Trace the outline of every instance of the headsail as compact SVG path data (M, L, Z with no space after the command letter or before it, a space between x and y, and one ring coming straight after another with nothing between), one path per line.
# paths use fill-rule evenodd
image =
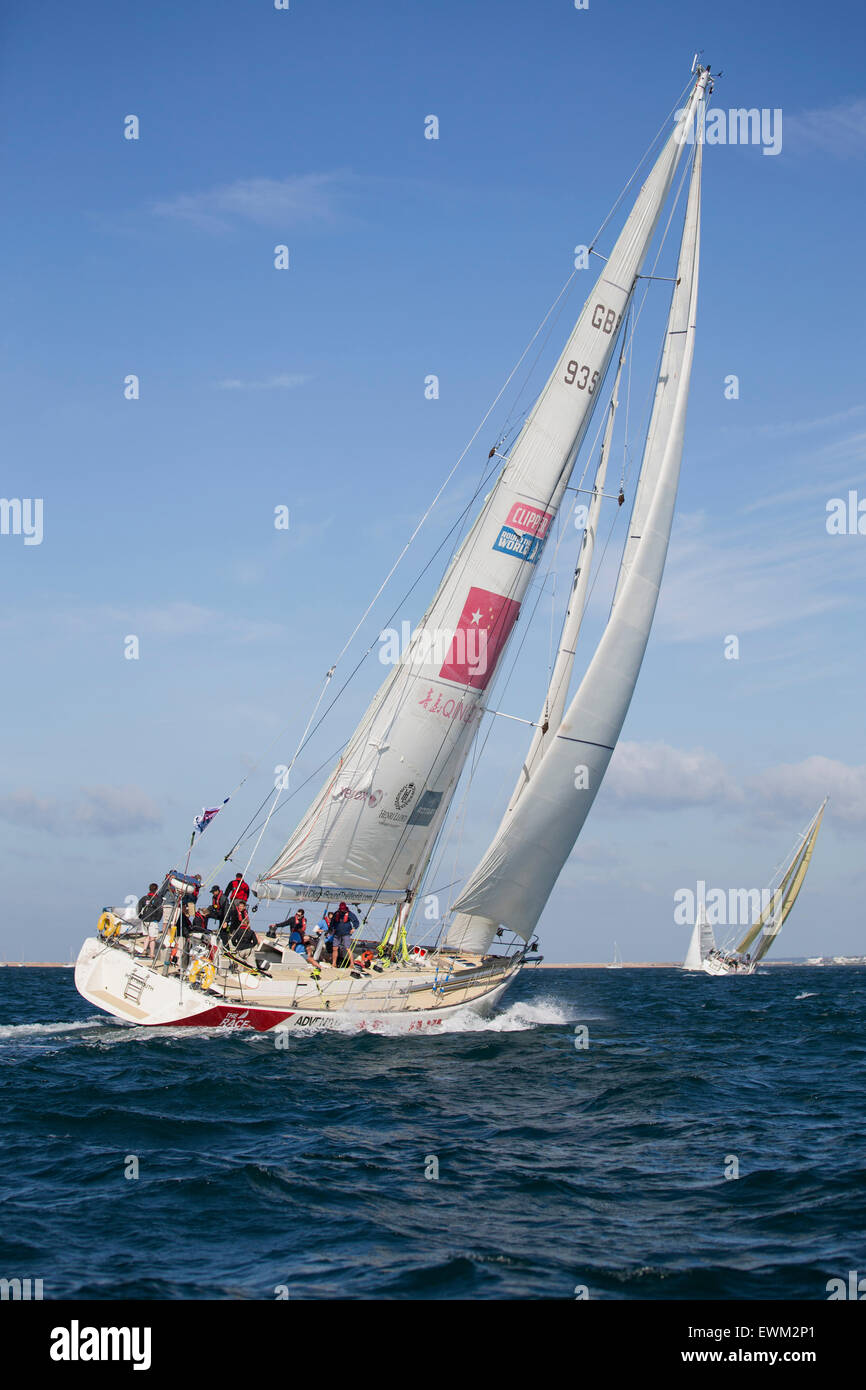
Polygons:
M641 477L654 480L640 535L608 624L588 669L552 743L455 904L457 914L446 937L449 947L486 952L500 923L528 939L585 820L605 772L626 715L643 658L659 592L672 523L682 452L689 381L693 357L698 276L702 123L696 144L675 286L648 436ZM698 102L702 102L708 74L702 73L697 89Z
M766 954L782 927L798 896L810 864L815 844L827 802L826 797L806 832L804 843L798 847L790 866L769 905L736 949L741 953L747 950L760 930L761 936L752 961L756 965Z
M703 962L708 956L711 950L715 949L715 940L713 928L708 919L705 906L702 902L699 906L696 920L682 968L686 970L700 970Z
M450 566L426 614L347 745L344 755L276 860L256 885L260 896L308 899L338 898L399 902L414 891L446 813L482 714L485 692L495 675L548 532L554 520L613 353L617 335L706 86L705 72L695 85L687 107L661 151L565 347L479 515Z

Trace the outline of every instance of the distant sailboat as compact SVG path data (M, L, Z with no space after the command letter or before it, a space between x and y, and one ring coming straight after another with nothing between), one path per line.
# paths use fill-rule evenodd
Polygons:
M352 917L357 961L305 959L286 932L249 946L251 927L228 939L181 919L182 906L198 893L194 877L173 870L166 876L162 933L148 951L111 908L78 953L75 984L87 1000L121 1019L146 1024L255 1028L335 1027L340 1017L353 1027L427 1028L461 1011L489 1011L533 954L536 924L590 811L628 712L653 622L675 510L696 333L704 115L712 81L708 67L699 67L689 97L668 132L544 387L509 449L489 452L499 470L413 633L353 733L347 729L340 759L271 864L251 875L258 900L340 905L340 923ZM528 616L527 596L546 540L554 526L619 343L619 370L634 322L634 296L682 160L685 212L660 362L630 522L607 626L569 705L569 686L588 585L617 395L614 389L569 603L549 687L517 785L489 848L444 917L449 924L433 945L408 947L407 930L479 726L490 708L491 689L518 618ZM248 870L280 794L279 786L244 871ZM375 908L388 913L384 932L366 924ZM362 924L346 904L364 913Z
M622 958L616 940L614 943L613 958L611 962L608 966L609 969L622 968L623 964Z
M806 877L828 798L826 798L800 838L792 857L784 869L768 903L733 950L712 950L702 959L700 968L706 973L714 976L752 974L770 949L795 903Z
M698 971L702 969L703 963L715 949L715 941L713 929L707 918L705 906L702 902L698 909L697 917L687 951L681 967L685 970Z

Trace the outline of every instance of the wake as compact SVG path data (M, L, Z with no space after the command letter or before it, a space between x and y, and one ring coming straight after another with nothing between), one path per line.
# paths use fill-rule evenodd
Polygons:
M366 1027L360 1028L357 1018L335 1016L334 1022L327 1030L328 1035L367 1035L387 1037L410 1037L489 1033L505 1033L531 1031L540 1027L569 1025L574 1020L561 1004L551 999L542 999L534 1002L514 1001L506 1008L488 1016L467 1012L449 1016L446 1011L441 1017L441 1022L432 1023L416 1030L407 1030L406 1025L382 1015L372 1018ZM308 1029L295 1028L290 1030L291 1037L322 1036L323 1029L312 1027Z
M13 1025L0 1025L0 1041L8 1040L13 1041L30 1036L35 1037L67 1033L102 1026L102 1021L98 1018L84 1021L21 1024Z

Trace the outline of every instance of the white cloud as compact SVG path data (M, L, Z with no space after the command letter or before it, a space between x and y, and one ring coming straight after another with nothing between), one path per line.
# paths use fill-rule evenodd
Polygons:
M847 158L866 154L866 98L855 98L829 108L815 109L799 114L783 116L783 139L785 150L819 151Z
M811 816L825 796L829 796L828 819L850 828L866 825L866 765L850 765L816 753L796 763L773 765L741 779L718 756L703 749L683 750L660 742L644 743L625 741L616 748L604 785L604 800L635 811L674 812L699 805L733 813L747 821L764 824L796 821Z
M831 798L827 813L829 820L843 822L850 827L866 824L866 765L853 766L819 755L813 755L796 764L782 764L764 771L754 781L751 795L765 811L771 811L780 804L805 816L813 813L824 796L829 794Z
M663 809L680 809L686 806L729 804L742 798L723 762L715 755L702 749L680 750L660 742L644 743L622 741L614 752L604 786L607 795L636 808Z
M758 433L765 437L771 438L796 436L819 429L830 429L863 413L866 409L866 405L859 404L840 412L811 419L773 423L758 427ZM863 437L854 435L854 439Z
M680 514L675 526L654 629L662 641L683 642L713 638L720 642L725 636L784 626L849 605L852 599L844 584L836 583L836 570L845 557L826 532L824 507L819 507L804 535L796 534L786 521L768 533L766 528L753 536L726 526L710 529L703 514Z
M102 632L112 627L123 633L133 633L141 637L157 637L171 640L214 636L222 641L247 644L285 639L286 630L283 625L264 619L235 618L223 612L186 601L173 601L160 606L138 607L123 610L107 605L99 605L91 608L57 615L65 627L74 626L84 630Z
M311 379L310 375L301 373L289 374L283 373L260 380L245 381L240 379L226 379L216 383L217 389L228 391L289 390L304 384Z
M181 194L154 204L153 211L157 215L180 219L213 229L225 229L240 222L250 222L282 230L304 223L331 222L336 218L349 176L341 172L289 176L281 180L265 178L246 179L192 194Z
M0 818L17 826L55 833L118 836L159 827L162 823L162 814L157 804L140 789L134 786L82 788L82 798L76 801L66 801L51 797L41 797L30 788L21 789L0 799Z

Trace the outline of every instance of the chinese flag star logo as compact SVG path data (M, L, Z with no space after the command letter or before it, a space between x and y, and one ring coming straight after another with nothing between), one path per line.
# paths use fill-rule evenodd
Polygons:
M447 658L439 673L440 678L477 689L484 689L493 675L498 661L520 609L519 602L480 588L471 587L457 625Z

